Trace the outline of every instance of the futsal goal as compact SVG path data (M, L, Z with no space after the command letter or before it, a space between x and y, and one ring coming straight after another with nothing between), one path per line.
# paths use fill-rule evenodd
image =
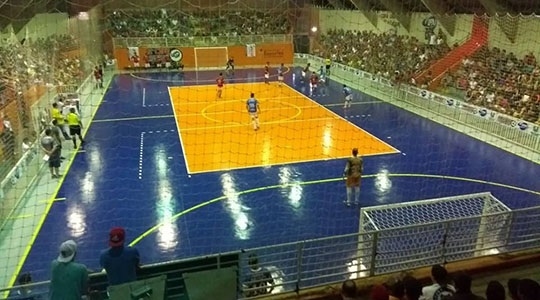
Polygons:
M209 70L222 69L225 67L226 63L229 58L228 53L228 47L194 47L195 61L195 66L197 70Z
M363 259L359 263L369 269L375 274L388 273L406 269L410 269L499 253L504 250L509 232L511 219L511 210L504 204L490 193L486 192L442 198L362 208L360 212L359 245L371 244L373 247L361 247L358 252L358 257Z

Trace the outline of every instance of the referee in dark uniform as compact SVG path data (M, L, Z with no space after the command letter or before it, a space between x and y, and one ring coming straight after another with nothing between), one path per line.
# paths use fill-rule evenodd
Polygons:
M77 147L76 138L76 134L78 136L82 146L84 143L81 132L82 126L81 120L76 112L75 108L72 107L66 117L66 120L69 127L70 133L71 138L73 142L74 148L75 150Z

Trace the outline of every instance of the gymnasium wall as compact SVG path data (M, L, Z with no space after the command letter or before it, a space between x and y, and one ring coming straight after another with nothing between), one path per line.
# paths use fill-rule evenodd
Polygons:
M289 65L293 63L293 56L294 52L292 43L286 43L282 44L278 43L274 43L270 44L256 44L256 55L253 57L247 57L247 50L245 45L231 46L227 47L227 53L229 57L234 57L236 67L249 66L262 66L268 62L273 65L284 63L285 65ZM182 62L187 69L196 68L195 48L191 47L177 47L183 54ZM115 48L115 57L117 60L117 67L120 69L124 69L133 66L129 59L129 53L127 48ZM141 57L145 54L148 48L139 47L139 53ZM215 66L217 68L224 68L226 61L222 61L220 64ZM168 49L176 47L162 47Z
M331 29L342 29L346 30L371 31L381 33L388 32L394 30L400 35L410 35L416 37L421 41L425 41L425 28L422 21L432 16L430 13L412 13L410 31L408 31L394 18L390 12L384 11L378 12L378 21L375 27L361 11L338 10L320 9L319 16L320 32L324 33ZM441 28L446 33L448 44L463 43L468 37L472 28L472 22L473 16L462 14L457 16L456 28L453 36L448 35L442 26L437 25L436 32Z
M139 0L135 1L127 0L110 0L103 3L105 10L138 9L177 9L188 10L207 9L209 8L214 9L233 10L254 9L258 8L262 10L269 9L275 9L284 8L289 6L289 0L239 0L235 1L227 0L181 0L177 1L157 0Z
M425 18L432 16L428 13L412 13L411 27L409 32L395 19L391 17L391 13L382 11L378 13L378 21L376 27L359 11L319 9L319 24L320 32L323 33L331 29L357 30L361 31L365 30L383 33L392 30L396 30L399 35L410 35L415 37L422 41L425 41L424 34L425 31L422 22ZM540 18L533 16L521 16L517 17L509 16L502 16L500 17L491 17L489 24L489 32L488 45L491 47L498 47L514 53L519 57L532 52L536 57L540 57L540 40L531 37L531 33L540 32ZM456 28L453 36L447 35L448 44L451 45L455 43L461 44L467 39L472 28L472 23L473 15L459 14L457 17ZM515 41L511 42L501 29L500 23L507 24L517 22L518 28ZM446 31L439 24L436 33L440 27L446 34Z
M46 13L42 14L36 14L19 32L15 32L19 41L25 38L33 40L40 38L47 37L55 34L60 35L68 34L68 21L69 19L67 13Z
M2 42L2 43L6 40L8 40L14 35L13 30L13 26L10 24L8 25L0 31L0 42Z
M540 29L540 18L533 16L522 16L518 17L506 16L502 16L497 22L493 17L490 21L488 41L490 47L496 47L504 49L508 52L513 52L519 58L523 57L526 54L533 52L536 58L540 58L540 41L536 37ZM518 28L516 38L514 43L511 42L502 31L498 23L517 22Z

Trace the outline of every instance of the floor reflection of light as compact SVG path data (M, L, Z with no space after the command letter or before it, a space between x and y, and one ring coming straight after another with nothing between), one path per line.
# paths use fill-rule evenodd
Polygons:
M392 183L389 177L389 171L386 169L381 169L377 174L375 180L375 186L378 192L382 194L386 193L387 192L391 189L392 185Z
M167 162L167 155L162 144L155 149L154 157L156 168L156 174L158 178L158 183L156 187L157 200L156 205L157 221L163 225L158 228L157 239L158 247L166 251L173 249L179 244L178 236L178 227L175 221L171 220L175 213L176 208L175 206L176 202L174 198L174 193L167 173L168 169Z
M101 154L99 146L95 148L91 149L88 154L89 160L89 170L93 172L94 173L99 172L100 175L103 168L103 163Z
M323 153L325 156L329 155L333 144L332 135L332 131L331 124L327 124L324 128L323 137L322 139Z
M103 168L103 163L101 153L99 148L94 148L89 150L88 151L88 170L85 174L79 185L80 187L80 200L84 203L90 203L94 202L95 198L95 181L101 177Z
M68 208L67 213L67 226L70 231L72 237L75 238L81 237L85 234L87 225L85 221L86 216L84 210L77 205L73 205Z
M250 234L253 226L253 222L249 218L248 212L249 208L243 205L240 200L236 186L235 179L228 173L226 173L221 176L221 182L222 186L223 194L226 198L224 202L225 206L232 218L234 222L235 226L235 236L241 240L245 240L250 238Z
M293 208L297 209L301 206L301 202L303 195L303 190L302 186L298 183L300 178L294 178L298 176L287 166L283 166L285 167L280 167L279 172L279 179L280 183L283 187L283 191L287 194L287 198L290 204Z
M94 173L90 171L87 171L84 176L80 183L80 187L81 191L80 195L81 199L80 198L81 202L86 203L90 203L94 202L95 198L95 182L96 178Z

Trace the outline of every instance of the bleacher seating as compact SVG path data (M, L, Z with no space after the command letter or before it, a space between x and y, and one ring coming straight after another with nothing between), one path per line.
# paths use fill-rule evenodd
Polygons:
M33 93L34 99L25 99L26 92L38 86L45 86L51 88L56 88L60 91L75 89L83 77L82 65L77 52L77 42L74 37L67 35L53 35L46 38L18 41L14 38L3 41L0 45L0 91L0 107L2 111L0 136L1 159L0 176L3 178L15 164L22 154L21 143L28 133L22 129L30 127L29 110L32 102L40 96ZM24 107L23 111L18 113L12 109L6 109L10 103L17 102L19 107ZM69 54L73 49L76 53Z
M540 123L540 67L532 53L520 59L513 54L497 48L489 49L484 48L473 57L465 59L459 69L455 72L446 74L443 79L442 90L447 92L449 88L460 92L454 93L471 103L501 112L531 122ZM413 74L417 74L442 57L451 49L443 43L432 46L408 36L402 36L385 33L380 34L372 32L360 31L331 30L321 37L319 43L321 49L316 54L325 58L330 58L334 61L394 80L412 83Z
M447 75L443 80L443 91L451 89L461 94L468 102L504 113L531 122L540 123L540 67L532 53L520 58L510 52L496 48L484 48L474 56L465 59L458 70Z
M162 9L160 10L131 10L110 12L107 17L108 28L114 37L168 37L211 36L282 34L290 33L291 27L287 15L281 12L277 13L245 11L196 11L187 13Z
M321 48L317 54L325 58L330 58L335 62L341 63L356 68L394 80L397 79L401 81L410 81L414 74L424 69L434 61L445 55L451 49L443 43L436 45L428 45L413 37L397 35L389 33L378 33L366 31L361 31L329 30L327 33L321 36L319 44Z

